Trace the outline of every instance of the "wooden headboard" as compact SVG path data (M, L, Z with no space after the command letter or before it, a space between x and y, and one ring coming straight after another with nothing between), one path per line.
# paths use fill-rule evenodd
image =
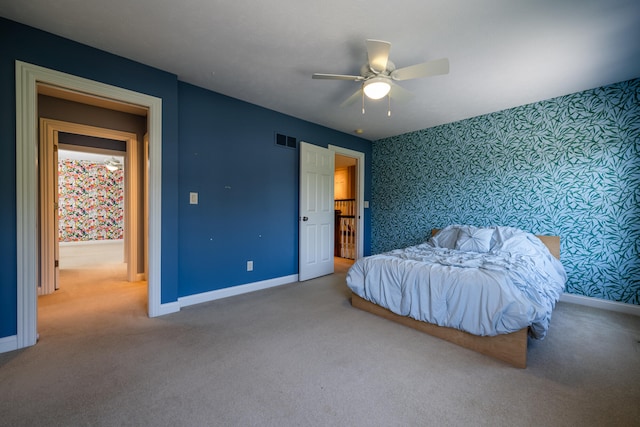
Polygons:
M558 259L560 259L560 236L536 235L547 247L552 255ZM432 229L432 236L436 234L441 229Z

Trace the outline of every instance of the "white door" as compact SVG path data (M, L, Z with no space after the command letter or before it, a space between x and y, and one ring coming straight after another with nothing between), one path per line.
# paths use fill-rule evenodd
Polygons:
M334 202L334 170L335 156L333 151L300 141L300 182L299 237L299 280L302 281L333 273L334 269Z
M59 277L60 249L60 242L59 235L60 237L59 224L59 167L58 144L57 138L56 138L53 155L53 170L54 174L53 185L53 191L54 193L53 198L54 202L53 217L53 225L54 233L53 240L55 245L54 252L54 289L58 291L60 282Z

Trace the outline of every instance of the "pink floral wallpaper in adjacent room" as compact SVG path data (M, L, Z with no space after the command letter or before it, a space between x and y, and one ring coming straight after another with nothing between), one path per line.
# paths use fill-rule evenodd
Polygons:
M103 164L87 161L67 160L59 161L59 238L61 242L123 239L124 211L124 174L122 170L110 171Z

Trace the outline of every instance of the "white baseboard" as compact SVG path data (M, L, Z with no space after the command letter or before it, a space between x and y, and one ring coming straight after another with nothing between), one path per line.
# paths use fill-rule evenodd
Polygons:
M640 316L640 305L637 305L624 303L596 298L577 295L567 293L563 293L560 298L561 302L571 303L581 305L617 312L639 316Z
M236 286L178 298L178 300L180 307L184 307L229 297L256 291L274 287L298 281L298 274L287 276Z
M161 304L160 305L157 312L158 313L154 313L153 317L161 316L178 312L180 311L180 303L177 301L173 302Z
M11 336L0 338L0 353L3 353L15 350L18 348L18 344L17 335L12 335L14 336Z

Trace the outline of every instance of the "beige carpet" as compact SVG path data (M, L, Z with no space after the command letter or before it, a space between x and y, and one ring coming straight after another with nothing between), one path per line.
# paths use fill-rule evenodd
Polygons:
M104 275L88 276L60 292L39 300L40 341L36 346L0 355L0 425L23 426L405 426L411 425L440 426L627 426L640 425L640 318L562 303L555 310L547 339L530 344L528 369L521 370L350 307L345 280L346 265L338 265L337 274L185 308L181 312L151 320L145 316L145 283L126 283L121 268L104 267ZM83 277L75 271L67 279Z
M123 240L104 240L100 241L80 242L60 242L59 249L60 269L84 268L91 267L95 265L116 264L120 264L124 262L124 244Z
M117 327L126 328L131 318L146 319L147 301L147 289L146 282L128 282L126 264L86 265L81 268L60 270L60 288L53 294L38 297L38 331L40 343L55 339L59 336L70 336L71 331L93 334L100 334L106 332L108 328Z

